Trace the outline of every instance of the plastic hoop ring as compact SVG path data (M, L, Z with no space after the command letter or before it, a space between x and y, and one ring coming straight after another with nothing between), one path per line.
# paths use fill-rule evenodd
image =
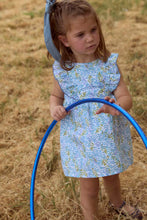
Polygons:
M141 128L131 115L119 106L114 103L111 103L103 99L95 98L90 98L88 99L84 99L76 102L67 107L66 110L67 112L73 108L79 105L90 102L96 102L106 104L114 108L123 114L131 123L137 131L141 138L147 150L147 138L145 134L144 133ZM30 210L31 220L33 220L35 219L34 210L34 190L36 173L39 160L42 150L47 139L54 126L55 126L57 122L55 119L50 125L47 130L42 140L37 153L34 164L32 174L30 190Z

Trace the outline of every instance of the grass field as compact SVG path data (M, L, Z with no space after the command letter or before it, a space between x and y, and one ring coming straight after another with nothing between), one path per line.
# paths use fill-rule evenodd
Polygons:
M41 2L38 0L0 0L0 28L1 32L0 39L0 220L26 220L30 219L29 201L29 194L32 168L36 154L42 138L52 120L49 111L49 98L52 87L52 68L53 60L48 61L46 57L46 51L43 34L43 21L45 1ZM125 81L133 97L133 107L130 113L140 125L147 135L147 68L146 64L147 56L147 44L146 40L147 32L147 0L89 0L99 15L101 19L102 26L107 45L111 52L119 53L119 65L123 73ZM82 216L79 205L79 184L77 180L64 177L61 166L60 158L59 139L59 134L60 126L57 124L47 141L40 159L37 171L35 190L35 210L36 220L81 220ZM122 193L127 202L139 206L144 213L144 219L147 219L147 152L140 137L131 125L134 155L134 164L128 170L121 174ZM103 187L101 179L101 189L99 195L99 220L116 220L125 218L117 216L107 208L108 199Z

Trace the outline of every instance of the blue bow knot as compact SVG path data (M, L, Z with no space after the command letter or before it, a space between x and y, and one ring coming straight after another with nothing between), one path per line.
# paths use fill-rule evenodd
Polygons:
M45 13L50 13L50 10L53 5L56 1L57 0L47 0L46 2Z
M59 62L60 62L61 56L59 52L55 46L52 39L51 30L50 23L49 18L50 20L50 14L51 8L56 1L57 0L47 0L46 3L45 11L44 20L44 38L47 49L54 59L58 61Z

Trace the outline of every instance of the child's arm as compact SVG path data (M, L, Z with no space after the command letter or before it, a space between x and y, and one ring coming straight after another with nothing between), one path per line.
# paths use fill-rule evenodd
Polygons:
M113 92L116 99L116 104L117 104L127 111L132 107L132 99L127 87L124 82L123 77L121 73L120 68L119 70L121 75L119 84L115 90L113 91L115 92ZM103 105L96 113L96 114L105 113L109 113L113 115L120 115L121 113L115 109L107 105ZM105 96L105 100L110 101L108 102L114 103L115 101L115 100L107 96L106 98Z
M54 119L55 120L60 121L62 119L68 114L63 106L64 96L64 94L59 85L57 81L54 78L53 84L53 88L52 93L50 97L50 111L51 115Z

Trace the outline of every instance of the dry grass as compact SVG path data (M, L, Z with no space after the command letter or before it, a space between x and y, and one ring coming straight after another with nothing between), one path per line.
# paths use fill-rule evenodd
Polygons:
M29 203L29 195L31 174L36 153L44 134L52 120L49 114L49 104L48 102L52 84L52 72L51 67L53 60L48 62L46 56L46 50L43 37L43 25L44 1L41 5L39 0L15 0L11 1L5 0L1 0L0 5L0 27L1 31L0 40L0 140L0 219L3 220L11 219L16 220L21 219L26 220L30 218ZM147 111L147 98L146 94L147 88L146 63L146 38L147 34L146 23L146 1L136 0L130 0L129 5L124 1L125 8L123 8L123 1L111 1L100 1L89 0L94 4L102 18L102 24L107 44L111 51L119 53L120 57L119 63L123 73L126 82L133 96L134 104L130 114L135 118L146 133ZM64 177L61 166L59 151L59 124L57 124L47 141L40 159L37 173L35 191L35 211L36 219L41 220L77 220L83 218L79 206L79 186L76 180ZM147 219L147 152L140 138L135 130L131 126L134 151L134 164L125 173L121 174L122 192L125 199L130 203L136 204L144 211L145 219ZM109 220L121 219L107 209L108 199L101 184L99 208L100 218L98 219Z

